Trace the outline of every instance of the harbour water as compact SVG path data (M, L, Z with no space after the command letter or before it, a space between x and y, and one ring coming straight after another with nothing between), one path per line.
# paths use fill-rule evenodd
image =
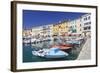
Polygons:
M49 59L37 56L33 55L32 52L35 48L29 44L27 45L23 45L23 62L26 62L24 63L29 62L38 62L51 61L58 61L71 60L76 60L78 56L79 52L78 53L74 53L71 51L69 51L71 52L65 51L69 53L67 54L69 54L67 57L58 59ZM76 48L71 48L74 49Z

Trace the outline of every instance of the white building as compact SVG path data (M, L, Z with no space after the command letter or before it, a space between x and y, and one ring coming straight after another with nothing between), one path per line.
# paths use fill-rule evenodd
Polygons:
M45 39L52 39L52 35L53 33L52 32L53 24L48 24L50 25L44 25L43 27L43 31L42 32L44 36Z
M80 34L84 36L90 36L91 34L91 14L87 14L83 15L80 17L74 20L69 21L69 29L70 27L69 32L71 34Z
M82 24L82 29L84 37L85 36L90 36L91 32L91 14L86 14L82 16L81 20Z
M32 30L32 38L37 38L37 39L43 35L42 31L43 29L43 27L41 26L37 26L39 27L33 27Z
M32 37L33 41L34 39L43 40L47 40L51 38L52 36L52 27L53 25L51 23L50 25L46 25L34 27L32 29Z

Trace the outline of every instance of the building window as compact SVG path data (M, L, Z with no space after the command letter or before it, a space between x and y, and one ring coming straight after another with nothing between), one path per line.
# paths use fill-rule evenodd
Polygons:
M76 29L72 29L72 33L76 33L77 32Z
M87 21L87 16L86 19Z
M90 19L90 16L87 18Z
M91 22L88 23L91 24Z
M72 28L72 26L69 27Z
M80 25L81 27L81 24Z
M84 27L84 30L90 30L91 28L89 25L88 27Z
M85 22L85 17L84 20Z
M89 29L91 29L90 25L88 28Z
M87 27L84 27L84 30L87 30Z
M87 25L92 23L90 22L86 22L88 23L84 23L84 25Z
M85 22L87 19L87 17L85 17L84 20Z
M88 23L84 23L84 25L88 25Z

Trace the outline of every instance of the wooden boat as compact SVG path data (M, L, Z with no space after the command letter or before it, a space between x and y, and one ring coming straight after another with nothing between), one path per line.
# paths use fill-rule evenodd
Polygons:
M61 44L59 45L54 45L51 47L57 47L62 50L63 50L66 49L64 50L70 49L74 46L71 44Z

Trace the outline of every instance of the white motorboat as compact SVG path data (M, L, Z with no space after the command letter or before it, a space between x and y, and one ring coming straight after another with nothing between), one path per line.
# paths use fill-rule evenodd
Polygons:
M68 53L65 52L60 50L59 48L52 48L48 49L45 49L36 51L32 51L32 54L36 56L47 58L63 58L69 55L68 54Z
M44 57L48 52L50 50L44 49L36 51L32 51L32 54L36 56Z

